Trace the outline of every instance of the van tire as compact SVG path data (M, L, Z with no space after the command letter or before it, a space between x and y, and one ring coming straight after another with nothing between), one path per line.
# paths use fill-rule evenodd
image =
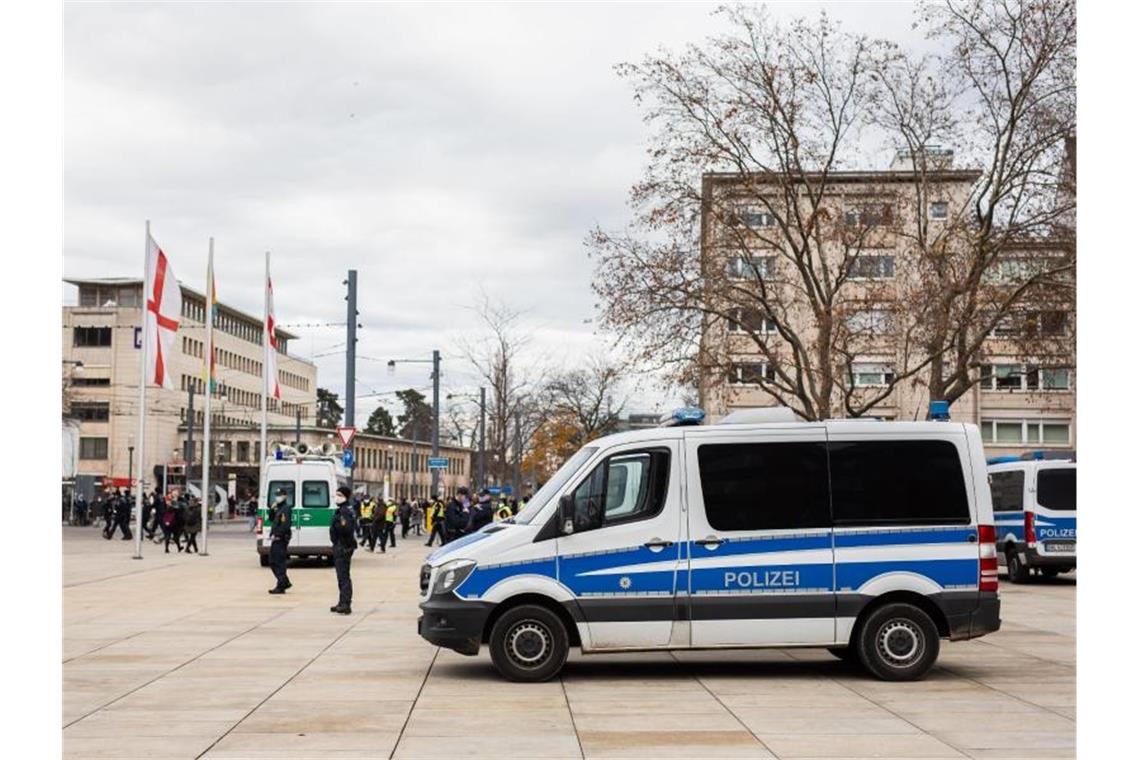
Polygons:
M1029 582L1030 574L1030 570L1022 563L1015 549L1011 549L1007 551L1006 560L1009 581L1016 584Z
M561 670L569 652L569 637L565 625L557 614L543 606L526 604L509 609L495 622L489 637L490 652L493 664L500 674L509 680L519 682L543 682L555 677Z
M855 640L859 659L870 673L881 680L892 681L908 681L922 679L933 666L939 654L940 642L937 627L929 615L918 607L905 603L889 603L871 612L861 626Z

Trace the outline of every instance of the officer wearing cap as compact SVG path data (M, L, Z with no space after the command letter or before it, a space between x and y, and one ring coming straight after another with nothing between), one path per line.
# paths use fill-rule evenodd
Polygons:
M329 608L332 613L351 614L352 586L350 571L351 559L357 545L355 534L357 522L355 512L352 506L350 489L344 486L337 488L336 497L337 508L330 526L330 533L339 594L338 604Z
M445 510L445 517L446 543L454 540L462 536L466 530L469 519L467 500L470 491L465 487L460 487Z
M278 487L274 501L270 506L269 517L271 524L271 544L269 554L270 565L277 582L275 587L269 590L269 594L284 594L292 585L287 576L288 545L291 538L292 516L292 505L289 501L286 489Z

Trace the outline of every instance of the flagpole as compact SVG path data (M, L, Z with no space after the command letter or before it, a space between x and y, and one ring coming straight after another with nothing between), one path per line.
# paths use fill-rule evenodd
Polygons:
M263 283L264 293L263 328L263 344L264 348L262 373L263 377L261 404L261 420L260 437L261 459L259 466L259 487L261 503L267 505L269 498L265 477L268 454L267 447L267 413L269 385L269 369L271 365L269 353L272 349L268 327L269 315L269 285L270 251L265 252L265 274Z
M208 532L210 497L210 468L212 456L211 435L211 399L214 392L212 371L213 345L213 311L214 307L213 278L214 239L210 236L208 254L205 317L206 321L205 340L206 391L204 405L204 442L201 513L203 543L200 556L208 556Z
M149 344L148 317L148 295L145 291L148 280L148 267L150 243L151 239L149 221L146 219L144 247L144 273L142 289L142 311L140 370L138 421L138 431L137 436L139 453L138 462L135 505L136 517L135 552L134 559L142 560L141 552L143 529L142 521L143 503L143 478L145 454L145 432L147 365ZM128 479L134 474L128 472Z

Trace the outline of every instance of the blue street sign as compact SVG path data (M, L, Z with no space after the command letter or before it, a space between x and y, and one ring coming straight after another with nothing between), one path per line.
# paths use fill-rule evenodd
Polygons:
M343 451L342 461L345 468L352 468L354 464L354 457L351 449L347 449Z
M428 457L428 463L429 469L446 469L448 465L448 459L445 457Z
M502 493L503 489L499 486L491 486L487 489L491 495L498 495Z
M513 486L505 486L501 488L501 493L505 495L511 495L513 492Z

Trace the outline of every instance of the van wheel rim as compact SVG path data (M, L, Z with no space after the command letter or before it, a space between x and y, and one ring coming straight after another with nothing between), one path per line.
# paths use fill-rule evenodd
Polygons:
M533 669L539 667L549 659L552 651L552 637L549 630L544 625L532 620L526 620L515 625L509 632L506 638L506 648L509 658L518 666L527 669Z
M909 620L897 619L890 621L880 628L877 644L878 651L884 662L894 667L907 667L920 659L924 651L924 637L920 629Z

